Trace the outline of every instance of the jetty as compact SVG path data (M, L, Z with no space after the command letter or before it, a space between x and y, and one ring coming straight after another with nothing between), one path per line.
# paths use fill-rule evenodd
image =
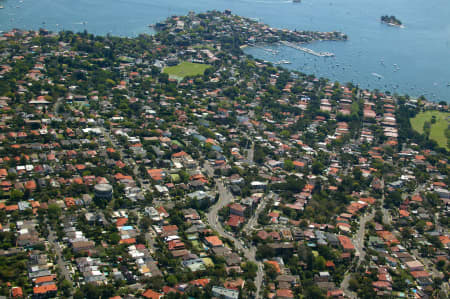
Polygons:
M322 57L332 57L336 55L334 53L326 52L317 52L313 50L308 48L302 47L300 45L286 41L281 41L282 44L288 47L290 47L307 53L315 56Z

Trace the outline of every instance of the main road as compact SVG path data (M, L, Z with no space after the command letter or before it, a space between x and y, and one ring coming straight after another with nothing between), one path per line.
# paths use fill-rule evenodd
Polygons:
M358 259L357 266L359 266L364 259L366 253L364 247L365 231L366 223L373 220L375 214L375 210L370 213L366 213L361 216L358 230L356 234L352 239L352 243L354 244L356 255ZM355 293L349 290L349 283L352 272L350 268L345 274L344 278L340 286L343 291L345 295L352 299L356 299L357 297ZM384 199L384 193L383 196L382 202Z
M48 241L54 249L56 253L57 261L57 265L60 270L62 275L66 280L70 282L73 287L73 282L71 273L68 271L68 267L66 262L65 261L62 256L62 250L57 240L55 233L52 229L50 225L47 225L47 226L49 232L48 237ZM72 296L68 297L72 299Z
M254 246L244 247L244 243L239 240L229 233L224 230L218 218L218 211L230 203L231 203L233 199L232 195L223 184L221 180L217 179L216 184L219 194L219 198L217 202L210 209L207 215L207 218L211 228L218 232L220 236L229 240L233 242L237 250L243 252L245 258L250 261L255 263L258 267L255 280L256 292L255 298L257 299L260 298L260 292L263 279L263 267L262 263L257 261L255 256L256 252L256 247Z
M374 211L369 214L364 214L360 219L359 228L356 234L352 240L353 242L358 260L356 265L359 266L365 257L364 243L365 233L365 227L367 222L373 220L375 212ZM350 268L345 274L344 278L340 286L343 291L345 295L352 299L356 299L357 298L355 293L349 290L349 283L352 272Z

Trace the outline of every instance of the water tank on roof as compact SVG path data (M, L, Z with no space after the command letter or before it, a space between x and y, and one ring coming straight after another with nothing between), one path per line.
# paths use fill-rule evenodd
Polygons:
M112 197L113 191L113 187L109 184L97 184L96 186L95 184L94 190L95 196L99 198L111 199Z

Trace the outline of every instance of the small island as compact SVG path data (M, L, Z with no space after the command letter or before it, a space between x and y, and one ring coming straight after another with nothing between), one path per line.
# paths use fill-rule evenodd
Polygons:
M402 27L402 22L394 16L390 16L386 15L385 16L381 16L381 22L385 23L391 26L395 26Z

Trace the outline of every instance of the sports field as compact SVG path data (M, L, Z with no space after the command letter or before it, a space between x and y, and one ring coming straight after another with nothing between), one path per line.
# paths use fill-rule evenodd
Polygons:
M414 118L410 119L411 125L413 129L422 134L424 132L423 128L426 121L431 122L432 116L436 116L436 122L433 124L431 124L430 139L435 140L440 146L445 148L449 151L449 147L447 145L447 139L445 134L445 130L446 130L449 124L450 117L450 113L446 112L434 111L425 111L417 114Z
M178 64L179 65L164 68L163 72L168 74L170 78L179 79L189 76L203 75L206 69L210 67L210 65L205 64L193 63L185 61Z

